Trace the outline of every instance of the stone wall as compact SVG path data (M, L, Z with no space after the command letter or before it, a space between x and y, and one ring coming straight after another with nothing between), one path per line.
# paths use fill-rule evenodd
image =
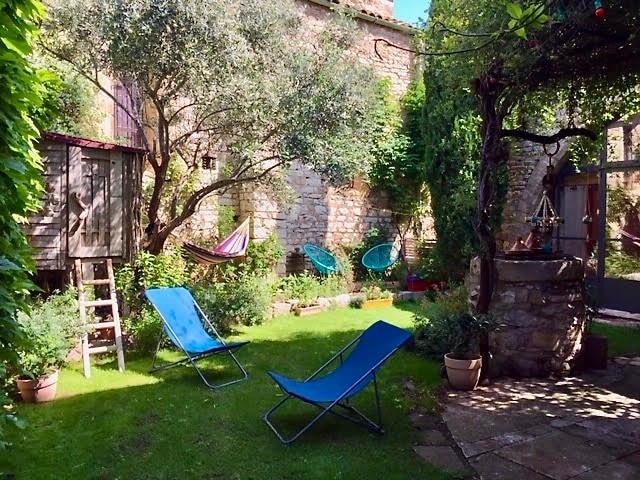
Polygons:
M398 98L406 91L411 81L415 77L418 64L414 54L379 43L377 48L379 55L375 51L375 39L382 38L395 45L408 49L413 49L413 39L410 28L393 22L375 23L375 18L368 19L357 16L355 18L362 33L352 50L358 57L361 62L373 68L380 77L390 79L393 94ZM305 17L306 30L311 33L311 37L325 26L332 12L330 8L316 3L310 0L295 0ZM345 3L390 3L392 11L393 2L381 1L367 1L357 2L353 0Z
M542 193L542 180L546 172L548 157L541 145L528 142L523 142L511 146L511 151L508 162L509 188L507 193L501 229L496 236L498 251L508 251L519 237L527 238L531 229L530 225L525 222L525 217L530 217L540 200ZM553 156L551 163L554 167L554 171L558 171L567 160L567 144L562 144L557 154ZM555 151L555 145L548 148L549 153Z
M282 209L264 192L249 186L233 192L236 211L242 219L249 214L253 218L251 234L254 239L263 239L272 233L276 233L290 257L306 243L312 243L333 250L340 245L352 245L361 241L364 233L372 227L382 228L388 230L390 242L396 239L396 228L386 193L372 190L361 181L339 188L329 186L317 174L295 161L288 174L287 182L294 192L294 200L290 208ZM379 45L380 58L374 50L374 38L384 38L395 44L409 49L412 45L411 29L392 21L376 23L376 18L369 18L361 13L355 17L363 33L353 51L360 61L372 67L381 78L390 78L393 95L398 98L405 92L416 73L416 60L411 53ZM313 38L313 32L319 32L327 22L332 11L325 3L348 3L354 7L386 17L392 17L393 2L388 0L337 2L316 2L312 0L297 0L297 4L305 16L309 38ZM284 258L278 272L284 275L286 268ZM432 225L431 219L425 219L424 225ZM426 234L431 238L435 235L430 231ZM208 220L215 221L215 216L211 215ZM224 201L231 203L228 195Z
M489 312L501 321L498 331L490 333L490 350L493 356L490 367L492 376L504 375L522 377L556 375L560 376L568 374L574 366L582 345L586 322L583 294L583 264L579 258L568 257L550 260L526 260L496 259L497 280ZM475 258L471 264L469 281L470 301L477 301L479 278L479 261Z

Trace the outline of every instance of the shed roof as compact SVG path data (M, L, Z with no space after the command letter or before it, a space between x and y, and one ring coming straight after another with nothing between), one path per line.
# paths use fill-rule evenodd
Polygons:
M406 22L390 17L384 16L366 9L359 9L347 4L344 0L308 0L306 1L331 8L332 5L339 5L354 11L359 18L368 21L410 34L414 34L420 31L420 29Z
M132 153L143 154L147 153L147 150L137 147L125 146L112 143L98 141L80 137L72 136L64 134L52 132L41 132L41 138L71 145L90 148L94 148L104 150L119 150L123 152Z

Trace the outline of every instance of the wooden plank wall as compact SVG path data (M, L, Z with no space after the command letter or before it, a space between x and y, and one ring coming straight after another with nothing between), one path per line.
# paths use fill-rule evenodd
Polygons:
M125 261L132 262L139 251L142 241L142 213L143 205L141 187L142 189L143 156L138 154L123 152L122 157L123 180L122 204L123 208L122 217L123 225L126 225L123 231L123 241L122 256Z
M49 270L65 270L65 261L67 254L67 249L65 229L66 223L66 203L67 193L66 170L67 145L63 144L42 140L38 146L44 161L45 169L44 176L45 192L42 198L42 208L37 214L30 217L28 224L24 225L23 230L35 252L34 257L38 269Z
M74 157L80 155L83 150L99 159L106 159L104 167L111 168L111 177L108 185L111 203L104 209L109 218L102 218L97 211L90 220L99 224L88 223L87 228L97 228L97 236L105 227L110 230L104 252L86 247L80 248L88 256L111 257L117 263L124 261L131 262L139 250L142 238L142 211L141 182L143 167L143 156L137 153L125 152L114 149L97 151L90 148L84 148L52 140L42 139L38 146L45 166L44 179L47 191L42 198L42 209L35 215L29 217L29 223L23 226L23 230L35 252L36 268L41 271L59 270L69 272L72 268L72 261L69 257L69 248L67 230L69 214L74 221L77 214L73 205L67 205L69 197L69 175L80 180L82 172L77 171L83 162ZM69 167L67 160L69 155L74 156L70 163L75 167L74 172L67 171ZM80 241L72 235L71 240L76 242Z

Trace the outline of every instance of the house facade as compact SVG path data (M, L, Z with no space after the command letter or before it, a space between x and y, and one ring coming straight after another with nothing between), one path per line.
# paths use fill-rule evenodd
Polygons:
M199 213L188 221L184 228L194 239L210 237L219 205L231 207L239 218L252 217L251 238L259 240L275 233L289 254L300 251L305 243L311 243L333 250L342 245L353 245L361 241L365 233L373 227L388 232L390 241L414 237L405 225L398 225L386 192L373 190L364 182L357 179L349 185L338 187L328 185L317 173L295 161L287 175L287 182L294 192L293 204L283 210L264 192L257 191L251 186L237 188L222 197L212 197L201 203ZM393 0L296 0L298 6L311 33L320 31L337 8L346 8L356 21L362 34L353 49L360 61L374 69L379 77L389 79L392 93L397 100L408 90L409 86L419 73L419 63L411 50L414 45L415 28L393 18ZM435 238L430 217L422 220L425 238ZM403 49L394 48L375 39L382 39ZM284 261L280 266L280 274L289 269Z

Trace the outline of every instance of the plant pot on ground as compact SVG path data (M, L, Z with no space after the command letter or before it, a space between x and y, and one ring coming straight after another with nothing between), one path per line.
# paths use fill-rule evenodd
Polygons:
M472 390L476 388L481 375L482 361L480 346L482 338L497 327L497 321L491 315L474 315L467 313L449 315L446 320L449 328L451 351L444 356L444 361L449 382L454 389L463 390Z
M56 394L58 371L77 342L77 338L84 332L79 316L79 312L74 290L71 289L64 293L57 293L51 296L45 301L36 301L29 313L19 312L18 320L24 336L24 344L17 349L18 361L18 387L24 402L38 402L54 400Z

